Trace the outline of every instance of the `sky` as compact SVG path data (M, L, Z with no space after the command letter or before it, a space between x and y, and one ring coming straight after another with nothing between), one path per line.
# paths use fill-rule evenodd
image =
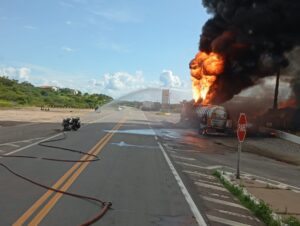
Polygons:
M118 97L135 90L150 87L167 87L191 91L188 64L198 51L199 36L203 25L209 17L199 0L184 1L180 0L156 0L152 1L138 0L48 0L2 0L0 7L0 74L21 81L27 81L37 86L48 85L78 89L83 92L108 94L114 97Z

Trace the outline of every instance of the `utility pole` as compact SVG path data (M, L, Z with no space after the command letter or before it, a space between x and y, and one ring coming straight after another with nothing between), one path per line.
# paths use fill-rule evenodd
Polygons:
M279 87L280 71L280 65L277 70L276 77L276 81L275 88L274 97L273 110L277 110L278 108L278 97Z

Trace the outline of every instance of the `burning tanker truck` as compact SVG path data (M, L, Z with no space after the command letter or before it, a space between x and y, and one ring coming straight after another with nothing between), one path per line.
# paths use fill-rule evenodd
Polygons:
M196 56L190 63L191 79L192 79L193 97L194 101L188 102L183 102L182 106L181 117L181 122L188 121L193 125L197 125L198 130L200 134L205 135L211 133L219 132L224 133L231 133L232 129L232 123L230 119L228 111L224 107L219 105L215 105L211 104L211 100L214 95L213 89L213 83L217 80L217 76L223 72L224 68L224 59L222 55L216 53L212 53L208 54L205 52L199 52Z
M188 122L192 125L197 127L199 134L206 135L212 133L223 133L228 134L232 133L232 122L227 111L223 106L211 105L194 105L193 101L189 102L185 101L182 103L181 116L181 122Z
M236 95L240 94L244 90L261 83L263 78L277 74L278 76L280 70L292 78L290 86L295 97L296 108L300 107L300 97L299 54L288 54L292 51L300 47L300 32L299 28L300 20L300 0L294 0L287 1L283 0L270 1L264 0L231 1L223 0L202 0L203 5L211 15L211 16L203 26L199 41L198 52L189 65L192 84L194 102L183 104L182 113L182 120L189 120L197 123L200 133L206 133L210 128L220 131L226 131L230 121L228 112L224 107L218 106L230 100ZM242 102L240 109L244 109L248 107L248 102ZM291 68L288 67L293 61L297 67ZM260 99L266 98L261 94ZM279 82L279 75L277 78Z

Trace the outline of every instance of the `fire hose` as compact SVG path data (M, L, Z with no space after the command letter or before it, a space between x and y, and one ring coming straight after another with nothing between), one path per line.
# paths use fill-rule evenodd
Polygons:
M50 187L35 181L13 170L4 164L0 162L0 166L4 168L9 172L17 177L22 179L30 183L48 190L52 190L52 191L73 197L93 201L100 203L102 207L98 214L86 222L79 225L81 226L87 226L92 224L96 222L101 219L110 208L112 204L111 202L106 202L94 197L92 197L64 191ZM62 147L51 145L48 143L64 140L68 138L65 132L63 132L63 137L61 138L45 141L38 143L38 145L45 147L67 151L77 153L91 157L94 159L78 160L61 159L42 157L38 157L26 155L5 155L1 154L0 157L9 158L21 158L36 159L49 161L68 162L81 162L79 163L88 162L92 162L100 160L98 156L93 154L88 153L73 149Z

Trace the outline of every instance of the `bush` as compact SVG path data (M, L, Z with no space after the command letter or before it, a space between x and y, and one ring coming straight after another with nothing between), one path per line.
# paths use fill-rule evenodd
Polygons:
M13 106L12 102L4 100L0 100L0 107L13 107L14 105Z
M16 105L21 106L42 106L44 105L56 107L88 108L94 108L99 105L102 105L112 100L112 98L108 96L101 94L82 94L81 92L75 93L74 90L67 88L60 89L59 91L54 91L50 88L41 88L35 87L31 84L27 82L20 83L16 80L11 80L6 77L0 77L0 107L12 107Z
M273 219L272 215L272 211L268 205L264 202L261 199L259 203L257 203L251 199L249 195L244 194L243 189L237 186L231 184L223 178L220 172L216 171L212 174L217 177L218 177L221 182L227 190L228 190L235 196L240 200L241 204L251 210L254 214L256 216L261 220L268 226L281 226L281 222L278 220Z

